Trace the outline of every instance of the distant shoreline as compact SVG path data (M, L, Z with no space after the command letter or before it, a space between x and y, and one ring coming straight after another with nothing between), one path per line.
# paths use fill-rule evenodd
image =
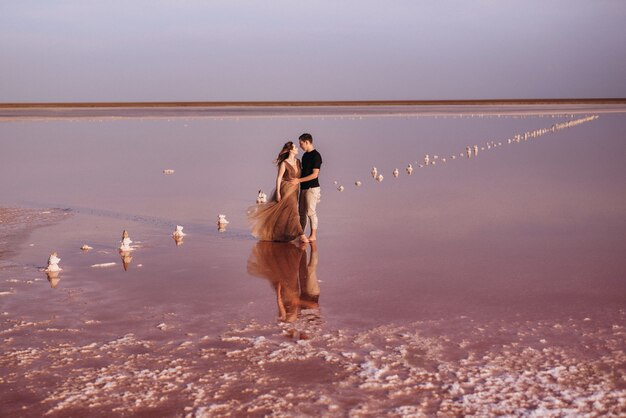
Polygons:
M125 102L46 102L0 103L0 109L45 109L49 108L64 109L126 108L188 108L192 107L205 108L233 108L250 107L261 108L284 107L336 107L359 106L466 106L477 105L481 106L518 105L626 105L626 98L579 98L577 99L510 99L450 100L384 100L352 101L348 100L338 101L185 101Z
M50 103L8 103L0 104L0 123L8 122L66 120L96 120L202 118L253 118L276 117L287 118L298 117L400 117L423 116L457 116L461 115L474 116L499 115L524 116L550 114L574 115L572 114L626 113L626 99L598 99L511 99L489 100L417 100L339 101L282 101L197 102L102 102Z

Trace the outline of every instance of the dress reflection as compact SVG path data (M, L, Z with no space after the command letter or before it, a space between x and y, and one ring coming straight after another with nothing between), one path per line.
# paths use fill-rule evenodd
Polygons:
M305 322L319 322L319 302L320 290L316 271L318 263L317 242L311 242L309 246L298 246L292 243L260 241L253 248L247 263L247 269L249 274L267 279L271 284L276 293L279 318L280 322L293 323L299 319ZM306 338L306 335L301 332L300 338Z

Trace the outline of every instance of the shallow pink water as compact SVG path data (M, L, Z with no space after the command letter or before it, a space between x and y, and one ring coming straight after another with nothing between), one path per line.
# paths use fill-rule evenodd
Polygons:
M0 275L6 354L2 362L10 394L2 396L3 405L13 412L26 405L32 413L82 411L88 401L70 397L82 393L79 382L97 382L98 374L81 362L107 341L114 341L104 374L115 380L164 362L180 361L181 370L163 378L180 388L191 383L200 390L175 391L161 386L155 399L142 398L141 384L107 392L89 410L141 413L160 407L165 415L240 412L268 413L272 388L293 401L274 406L280 412L376 415L380 413L497 413L527 413L534 410L585 412L587 400L600 395L605 414L624 411L624 348L626 217L625 113L599 113L599 119L510 145L508 138L586 115L460 116L455 112L445 116L266 116L250 118L92 119L0 123L0 194L4 206L69 208L72 215L62 222L33 232ZM304 309L295 324L278 324L276 296L271 281L248 274L247 264L256 243L246 229L245 211L261 188L269 194L274 180L273 158L283 143L305 131L311 132L323 157L317 273L320 288L319 309ZM583 384L578 369L567 369L562 406L551 404L546 393L552 369L562 363L593 368L613 367L613 378L601 374ZM533 386L538 393L515 403L496 398L499 385L512 386L495 378L505 372L516 375L516 384ZM60 254L63 271L55 289L38 270L54 249ZM140 244L126 272L116 250L123 228ZM64 370L70 378L36 373L35 368L71 354ZM548 380L525 381L511 361L517 361ZM310 381L302 387L316 396L293 395L288 386L304 376ZM485 367L500 370L491 380L472 380L467 376ZM177 246L170 236L177 224L185 227L184 245ZM58 398L41 397L47 384L64 386ZM474 143L486 148L470 159L458 155ZM215 222L221 212L231 221L225 232L218 232ZM435 167L419 168L425 154L440 157ZM386 176L380 184L368 173L373 165ZM387 401L364 401L362 397L394 393ZM116 397L122 392L139 401L134 407ZM20 385L33 386L23 398L14 393ZM203 382L202 369L222 383ZM49 347L48 356L22 351ZM455 383L468 385L461 394L450 389ZM116 261L110 269L89 266ZM403 170L409 162L415 169L410 177ZM79 249L83 243L95 248L86 254ZM606 341L591 349L588 339ZM199 356L202 366L184 359ZM250 372L255 383L241 383ZM446 367L454 371L452 378L443 374ZM147 353L130 361L126 355ZM244 395L240 387L257 388ZM489 141L504 145L487 149ZM37 391L36 382L49 381Z

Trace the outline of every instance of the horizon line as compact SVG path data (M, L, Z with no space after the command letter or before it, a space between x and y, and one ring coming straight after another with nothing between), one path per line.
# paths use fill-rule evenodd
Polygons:
M460 99L438 100L348 100L276 101L163 101L75 102L0 102L0 109L53 108L129 108L152 107L327 107L350 106L406 106L485 105L526 105L549 104L626 104L626 98L538 98L533 99Z

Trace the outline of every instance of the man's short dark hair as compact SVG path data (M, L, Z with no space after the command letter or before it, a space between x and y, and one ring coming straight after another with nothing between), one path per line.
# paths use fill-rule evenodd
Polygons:
M313 138L311 134L307 133L303 133L303 134L299 136L299 141L301 141L313 143Z

